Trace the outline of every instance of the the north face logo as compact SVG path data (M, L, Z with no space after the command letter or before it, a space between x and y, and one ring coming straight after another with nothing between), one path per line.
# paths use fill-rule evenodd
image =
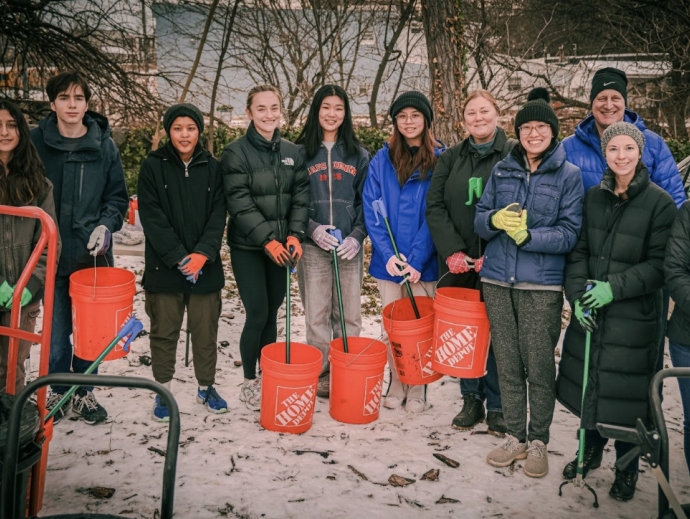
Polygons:
M383 375L379 375L377 376L367 377L365 390L363 414L366 416L372 415L376 413L380 410L381 399L383 380Z
M420 370L422 378L427 378L435 375L437 373L432 368L432 362L433 340L429 338L428 340L419 342L417 344L419 359Z
M294 166L294 159L290 157L287 157L281 160L284 165L290 166Z
M437 344L435 350L435 361L444 366L456 368L471 369L474 361L474 357L478 328L477 326L463 326L443 321L439 319L437 323Z
M278 386L276 390L276 402L275 425L286 427L296 427L311 422L313 416L313 412L316 393L316 384L298 388L293 388Z

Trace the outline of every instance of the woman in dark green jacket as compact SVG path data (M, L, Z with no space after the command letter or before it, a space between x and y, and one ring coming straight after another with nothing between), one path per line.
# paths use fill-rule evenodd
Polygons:
M434 170L427 198L426 218L429 229L438 252L439 277L438 287L459 287L480 290L480 274L484 244L474 231L475 209L495 164L508 154L517 141L507 138L504 131L497 126L500 110L493 95L485 90L475 90L468 95L463 108L463 116L468 137L441 155ZM490 348L486 375L478 379L461 379L460 388L463 399L463 407L452 423L453 428L467 431L486 418L489 432L502 437L507 432L502 410L496 360ZM488 413L483 409L485 400Z
M245 136L229 144L224 151L221 161L228 211L230 215L228 227L228 242L231 249L231 261L240 296L246 311L246 319L240 340L240 349L245 377L239 398L249 409L260 411L260 380L255 374L262 347L277 340L277 313L286 293L285 268L295 265L302 255L301 243L306 235L309 205L309 181L302 154L296 145L281 138L279 127L282 111L282 98L277 88L269 85L253 87L248 96L246 112L251 121Z

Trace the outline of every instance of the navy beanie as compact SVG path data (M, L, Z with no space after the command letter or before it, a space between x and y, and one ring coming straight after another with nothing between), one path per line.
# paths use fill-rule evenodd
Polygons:
M169 137L171 127L174 121L179 117L189 117L194 121L199 130L200 135L204 129L204 120L203 115L197 107L189 103L182 103L171 106L165 113L163 120L163 125L166 133Z

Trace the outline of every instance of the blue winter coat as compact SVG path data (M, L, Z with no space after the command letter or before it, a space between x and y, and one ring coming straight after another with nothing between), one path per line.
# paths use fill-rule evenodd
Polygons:
M542 285L563 285L566 254L576 245L581 228L584 191L580 169L567 162L564 147L560 142L543 161L529 179L521 155L521 147L517 147L504 159L495 166L486 188L477 207L474 223L476 233L489 242L485 252L481 276L506 283L532 283ZM493 213L515 202L528 211L527 224L531 239L521 247L502 230L494 230L489 221Z
M642 158L649 171L651 181L659 186L671 195L677 207L681 206L686 199L681 177L671 152L663 139L657 134L647 129L641 117L637 114L626 108L624 120L635 125L644 135L646 142ZM585 191L600 183L607 165L601 146L600 137L597 130L593 114L589 114L577 127L575 134L563 140L568 161L581 169Z
M430 185L432 172L430 170L425 180L421 182L419 172L414 172L402 188L399 185L395 169L389 157L389 146L387 142L370 162L362 196L364 209L365 225L372 242L372 257L369 268L370 275L377 279L398 282L403 278L390 276L386 270L386 263L394 253L393 246L381 216L375 215L372 205L375 200L382 199L388 214L389 223L399 252L406 257L409 264L421 273L421 281L435 281L438 276L438 267L436 257L436 250L425 219L426 203L426 195ZM439 143L440 147L435 150L436 157L445 150L445 145Z

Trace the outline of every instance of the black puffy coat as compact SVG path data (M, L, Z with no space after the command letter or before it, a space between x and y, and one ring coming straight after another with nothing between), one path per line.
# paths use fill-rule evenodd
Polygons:
M611 170L606 170L601 184L590 189L585 197L584 224L578 243L568 257L566 269L565 291L571 307L584 295L587 279L609 281L615 300L597 312L598 327L592 335L591 341L589 375L582 419L585 429L594 429L598 422L634 427L637 418L647 419L649 415L648 389L657 360L662 308L661 290L664 285L663 263L667 239L676 214L674 202L669 194L650 182L646 167L641 163L627 191L628 199L623 199L614 194L615 180ZM585 332L573 316L567 332L557 378L557 399L574 414L579 415L581 407L583 367L585 352Z
M439 266L444 274L447 270L445 260L454 253L461 251L476 259L482 255L479 245L479 239L474 230L475 207L481 197L474 196L471 204L467 205L469 198L469 179L473 177L482 177L483 187L487 185L494 166L509 153L517 141L513 139L508 139L502 129L498 128L492 149L481 158L472 148L469 137L447 150L440 156L434 169L430 187L427 194L426 220L439 256Z
M260 250L270 241L274 239L284 244L288 236L292 235L302 241L306 235L310 197L309 180L304 164L303 154L298 146L280 137L280 132L276 129L272 140L268 141L259 134L251 122L245 135L229 144L224 150L221 160L227 206L230 217L228 228L228 242L231 247L252 250Z
M222 178L218 162L198 144L189 165L185 166L169 141L163 148L150 152L142 164L138 184L138 199L139 213L146 238L145 257L145 268L142 284L145 290L155 293L186 293L205 294L220 290L225 282L220 250L224 231L226 210ZM178 268L178 263L190 253L200 253L208 258L196 283L189 282Z
M675 304L674 310L668 325L667 335L673 341L690 347L690 201L686 201L681 207L671 230L667 245L665 263L666 286Z

